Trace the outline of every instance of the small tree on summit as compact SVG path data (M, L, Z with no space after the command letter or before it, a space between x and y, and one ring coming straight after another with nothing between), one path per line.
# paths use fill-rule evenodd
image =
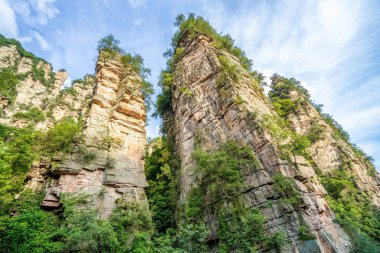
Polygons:
M120 42L119 40L115 39L114 35L110 34L106 36L99 40L97 49L98 51L103 50L114 52L121 54L125 54L125 51L119 46Z

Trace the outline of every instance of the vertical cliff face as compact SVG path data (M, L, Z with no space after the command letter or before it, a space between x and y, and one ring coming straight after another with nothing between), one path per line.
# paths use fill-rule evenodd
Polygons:
M50 64L25 51L18 42L4 39L8 44L0 46L0 62L1 80L6 86L0 92L2 96L1 101L2 113L0 117L0 123L9 126L20 128L33 124L37 130L45 132L52 128L55 124L69 117L83 127L81 136L70 145L74 147L68 151L63 151L47 156L43 156L34 162L27 178L26 188L40 191L46 189L47 193L41 205L44 209L55 209L61 206L60 198L62 194L85 195L90 196L90 202L97 210L100 217L107 218L119 201L124 202L145 204L147 200L143 189L147 186L144 173L145 139L145 126L146 112L141 87L143 81L137 72L129 64L122 62L121 55L101 51L96 66L96 76L86 75L83 79L75 80L70 87L62 87L68 75L64 70L54 73Z
M310 148L311 158L323 175L329 176L335 171L340 170L344 170L351 175L353 180L358 188L370 198L373 204L380 207L380 177L373 165L366 155L356 147L349 143L347 139L334 124L328 122L312 104L308 98L297 90L291 90L287 95L293 102L302 104L302 106L298 106L296 110L288 114L287 117L291 123L291 127L298 133L306 135L316 135ZM281 80L275 80L274 86L281 86Z
M284 160L280 148L281 144L270 130L271 127L281 127L275 123L268 123L268 118L275 119L276 115L258 83L233 55L222 49L217 49L211 39L202 35L194 37L184 35L178 46L183 52L174 65L174 81L172 87L172 104L173 116L171 130L175 140L175 146L180 159L180 173L179 185L181 201L185 202L190 190L198 184L192 156L197 143L205 150L216 147L229 140L252 148L260 163L260 169L244 173L244 197L246 206L260 209L264 215L266 231L270 234L278 230L286 231L291 241L287 250L302 251L309 247L324 252L347 252L351 249L347 234L333 222L334 216L324 198L326 193L314 170L303 156L296 155L288 157L288 161ZM273 177L279 173L294 180L302 199L298 207L286 204L281 200L281 196L274 186ZM316 239L306 243L300 240L300 227L305 223L309 226ZM209 225L213 230L217 230L213 220L208 220Z
M144 103L140 90L141 80L137 73L125 68L122 63L119 55L111 56L101 51L96 67L96 86L90 103L90 107L85 119L83 142L77 144L75 149L71 154L54 157L51 167L48 171L57 177L51 181L47 194L42 204L44 208L57 208L60 204L60 194L64 193L89 195L92 203L102 219L108 217L119 201L146 204L146 197L144 191L146 184L144 172L145 138L145 119L146 115Z

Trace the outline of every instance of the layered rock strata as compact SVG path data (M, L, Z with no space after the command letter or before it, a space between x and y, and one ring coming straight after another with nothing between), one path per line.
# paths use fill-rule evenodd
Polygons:
M140 91L141 79L137 74L123 65L119 55L111 56L101 51L96 67L96 86L91 100L89 112L86 116L84 124L84 140L82 144L78 144L76 150L69 155L53 158L52 165L49 171L56 177L51 182L48 188L48 192L42 204L43 208L57 208L60 204L60 194L67 193L76 195L81 194L90 196L91 202L98 212L101 218L107 218L119 201L134 203L146 204L146 197L144 191L146 184L144 172L145 140L145 122L146 114L144 102Z
M197 185L194 166L191 156L199 139L203 149L216 147L228 140L233 140L238 143L251 147L259 160L261 165L259 170L249 172L244 174L245 186L244 194L247 207L259 207L265 216L265 228L269 234L278 230L285 230L292 242L283 249L284 252L303 252L307 248L312 249L316 252L349 252L350 244L348 236L338 225L333 222L334 216L324 198L326 192L320 183L314 170L303 157L297 157L297 166L280 158L280 153L271 134L267 128L263 127L263 119L267 116L275 115L268 100L264 95L256 80L251 77L250 73L241 66L237 58L225 51L213 47L210 39L202 35L193 39L185 35L178 46L184 49L184 53L175 64L174 81L172 88L172 117L166 121L171 123L167 128L175 139L175 145L180 161L180 180L179 185L181 202L184 203L191 188ZM279 194L274 190L272 177L277 173L281 173L287 177L294 179L303 201L298 209L282 202ZM221 80L222 70L221 57L236 67L237 79ZM299 228L304 222L309 226L316 239L306 242L299 240Z
M68 74L63 70L54 73L50 64L15 45L0 46L0 69L8 69L18 80L15 86L15 97L11 100L10 96L1 96L0 101L1 110L0 123L15 127L23 127L31 123L31 119L17 117L17 113L27 113L32 107L44 116L39 120L33 122L38 130L45 131L54 126L54 122L59 121L66 117L70 117L77 121L83 121L83 137L69 154L61 153L51 157L43 157L34 163L27 178L26 188L38 191L46 190L47 194L41 205L44 209L53 209L61 207L61 194L88 195L91 203L97 210L101 218L106 218L116 206L118 201L125 202L147 204L144 190L146 183L144 172L145 140L145 123L146 113L144 101L140 89L143 79L127 64L123 64L120 55L111 55L101 51L96 66L96 76L87 75L82 79L73 81L71 87L63 87Z
M316 165L324 175L328 175L335 170L343 167L352 175L356 186L363 192L367 194L376 206L380 206L380 176L374 167L364 154L357 150L349 143L340 136L336 134L336 130L332 128L320 114L306 97L298 92L294 90L289 93L289 98L295 101L300 101L304 106L298 107L296 112L288 116L293 129L298 133L303 134L309 134L318 129L318 138L311 146L309 150L312 158Z

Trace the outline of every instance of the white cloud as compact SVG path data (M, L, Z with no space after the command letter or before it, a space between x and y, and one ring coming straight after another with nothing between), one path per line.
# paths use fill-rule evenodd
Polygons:
M41 48L45 51L49 51L51 50L51 46L47 41L41 34L36 31L32 31L31 33L32 35L37 41Z
M54 6L55 0L29 0L25 1L15 0L12 2L12 6L15 12L24 19L25 22L31 25L46 25L50 19L54 18L59 12L58 8Z
M0 33L6 36L11 37L17 37L18 33L18 27L16 21L16 17L14 12L10 6L8 1L6 0L0 0L0 15L1 19L0 24Z
M145 6L146 2L146 0L128 0L128 1L132 8L136 9L141 7Z
M137 18L139 19L136 19L133 21L134 25L139 27L143 25L144 21L145 20L141 18Z
M22 43L27 43L32 41L32 37L28 36L24 36L22 37L18 37L17 40Z

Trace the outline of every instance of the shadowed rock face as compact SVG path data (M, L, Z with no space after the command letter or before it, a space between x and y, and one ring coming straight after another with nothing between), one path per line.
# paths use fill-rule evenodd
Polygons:
M335 132L332 128L321 116L307 98L296 91L291 91L289 97L293 100L301 100L304 106L300 107L297 107L297 112L288 116L293 128L297 133L303 134L307 134L311 132L313 127L318 126L324 131L320 131L318 140L312 144L309 151L314 162L324 175L328 175L333 171L349 163L346 170L353 175L354 175L353 180L360 190L368 195L372 201L372 203L379 207L380 205L380 175L374 171L372 165L362 157L354 152L353 147L342 138L333 133Z
M191 188L197 184L191 156L195 148L195 143L199 141L203 149L216 147L228 140L233 140L238 143L251 147L256 155L260 162L260 170L244 172L245 186L244 194L246 206L260 208L265 217L265 228L270 233L280 229L288 233L291 243L287 246L286 251L301 252L311 247L316 252L349 252L350 246L347 234L336 224L332 221L334 217L323 197L326 193L313 169L303 157L296 157L297 167L281 159L278 148L270 132L263 125L263 117L275 114L270 104L257 83L246 70L242 68L236 58L223 50L215 49L208 38L201 35L194 39L183 38L179 46L184 48L184 54L175 65L172 105L173 114L172 119L167 122L173 122L168 128L175 139L175 145L180 161L180 201L184 203ZM279 194L274 190L272 176L279 172L290 178L294 179L302 197L302 202L298 208L282 203ZM221 63L218 56L226 57L229 62L238 66L238 80L227 82L217 81L220 75ZM314 242L306 243L299 240L299 228L303 221L308 224L316 238ZM209 219L209 225L215 234L215 224Z

